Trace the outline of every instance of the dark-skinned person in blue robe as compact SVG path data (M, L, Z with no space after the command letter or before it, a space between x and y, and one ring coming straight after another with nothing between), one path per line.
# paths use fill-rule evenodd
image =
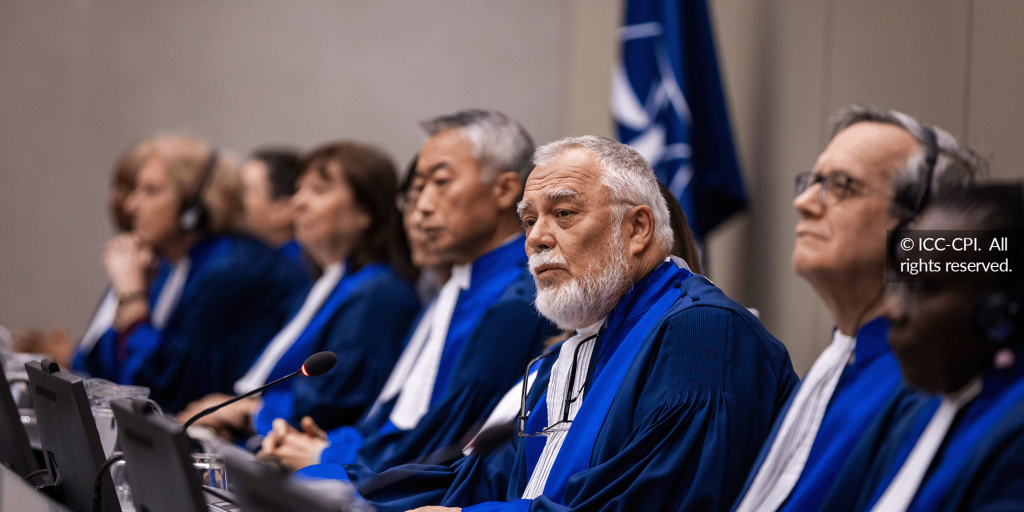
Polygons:
M419 311L419 301L413 286L399 271L411 276L412 268L395 201L397 179L394 165L386 154L362 144L342 141L323 145L304 157L298 190L292 199L298 236L311 256L325 270L286 326L273 338L256 362L234 386L234 391L242 394L298 370L309 355L322 351L334 352L339 363L327 374L314 378L289 380L264 391L259 398L249 398L200 419L196 424L210 427L229 438L243 438L253 434L266 435L275 419L283 418L297 427L304 416L311 416L316 422L329 428L355 423L375 401L400 354L408 330ZM215 394L193 403L178 415L181 421L231 397Z
M1024 511L1024 331L1019 305L1024 298L1021 282L1007 279L1006 273L947 271L911 274L898 266L900 261L934 261L947 270L950 264L1008 262L1016 273L1023 260L1019 245L993 250L991 240L1000 236L1016 237L1018 244L1024 231L1024 190L1021 183L977 185L938 196L910 230L898 232L891 243L937 235L934 231L943 231L948 241L960 236L976 238L987 252L926 251L917 243L911 248L893 245L892 279L886 301L886 314L892 324L889 339L900 365L906 385L928 397L897 420L894 428L882 429L880 443L859 443L850 458L871 463L867 473L845 472L839 476L823 510L949 511Z
M740 512L817 511L854 447L876 421L887 426L916 400L915 394L900 390L899 366L886 341L890 323L882 315L882 295L885 285L885 234L911 215L917 195L928 178L941 183L968 181L976 171L976 157L946 132L928 127L903 114L855 104L841 109L833 118L833 137L810 171L798 175L794 206L800 216L792 259L793 270L810 283L829 310L835 325L830 346L821 354L783 410L757 460L733 509Z
M150 387L150 396L170 412L178 411L191 401L213 392L229 392L233 382L243 375L266 344L288 319L293 301L307 290L310 282L299 267L254 239L230 234L241 222L240 184L236 169L203 143L170 134L148 140L145 161L138 174L138 184L125 203L133 219L133 232L115 237L105 248L104 263L118 301L113 324L89 352L78 357L79 369L116 382ZM155 283L148 277L153 266L160 270ZM154 263L162 259L167 267Z
M746 309L732 301L706 279L689 271L682 260L668 257L673 239L668 210L649 165L634 149L603 137L581 137L560 140L538 149L519 211L527 233L526 247L538 289L536 308L562 328L575 330L577 335L562 344L553 365L540 365L548 385L530 389L526 402L536 402L519 424L521 438L479 455L471 455L446 468L408 465L377 475L353 465L306 468L304 476L348 478L378 510L465 508L471 510L714 510L730 506L743 483L734 477L749 470L783 402L797 382L785 349Z
M278 458L285 466L295 470L315 462L359 463L378 470L417 460L445 461L460 456L462 437L472 434L511 385L520 377L523 366L541 351L543 341L558 331L531 306L536 287L526 267L527 261L515 206L522 193L522 184L531 167L529 160L533 145L523 128L502 113L474 110L443 116L423 123L429 137L420 151L407 201L410 214L411 234L422 233L424 250L436 256L435 264L451 263L451 275L411 332L404 351L371 409L357 424L325 433L312 421L303 420L302 433L280 421L264 442L261 455Z

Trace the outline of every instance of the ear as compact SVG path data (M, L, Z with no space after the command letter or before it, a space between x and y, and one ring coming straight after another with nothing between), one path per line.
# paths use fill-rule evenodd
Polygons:
M511 171L507 171L499 174L495 179L492 185L492 191L495 202L499 210L514 209L522 193L522 184L517 174Z
M358 228L360 232L365 232L369 228L372 223L372 218L370 214L361 208L357 208L357 213L358 215L356 220Z
M634 256L640 256L647 251L653 242L654 226L654 218L652 209L646 205L640 205L630 209L623 218L622 232L624 239L624 246L628 252Z

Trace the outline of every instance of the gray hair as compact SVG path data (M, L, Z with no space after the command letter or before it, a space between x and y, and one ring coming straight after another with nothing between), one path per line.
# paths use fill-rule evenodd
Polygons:
M525 182L532 168L530 160L534 147L534 143L527 131L515 120L503 113L491 110L469 109L423 121L419 124L430 137L449 130L459 130L460 135L471 143L473 150L473 157L481 167L484 180L490 182L503 172L514 172L519 176L521 184Z
M671 251L674 238L667 204L659 189L657 180L649 163L633 148L625 144L600 136L582 136L565 138L542 146L534 152L533 163L537 166L545 165L565 151L576 148L586 149L596 155L602 166L601 182L610 190L612 202L612 220L614 226L618 226L629 208L641 205L649 206L653 210L654 222L654 237L664 251Z
M921 145L920 149L912 153L903 166L894 173L892 180L894 196L892 203L892 214L898 218L905 219L913 211L916 200L925 184L927 173L927 138L925 125L916 118L894 110L883 110L875 106L853 104L840 109L831 117L832 138L845 129L860 122L875 122L893 125L902 129L916 139ZM973 183L974 179L985 174L989 166L984 158L965 146L960 145L951 134L941 128L930 126L935 133L937 156L932 176L929 201L950 191Z

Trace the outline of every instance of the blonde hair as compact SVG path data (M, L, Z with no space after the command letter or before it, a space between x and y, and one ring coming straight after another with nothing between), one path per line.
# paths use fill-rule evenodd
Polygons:
M212 148L204 142L188 136L170 133L158 135L139 143L139 153L147 160L158 159L165 165L170 180L180 196L182 203L195 196L212 153ZM200 197L200 201L207 211L207 222L202 231L208 233L224 233L240 231L243 220L242 186L239 174L238 159L229 153L218 151L216 165L211 174Z

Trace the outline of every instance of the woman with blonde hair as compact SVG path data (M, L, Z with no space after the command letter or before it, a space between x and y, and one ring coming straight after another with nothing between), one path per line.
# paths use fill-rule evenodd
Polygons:
M142 163L135 188L125 202L133 223L132 232L115 236L105 248L104 265L118 301L112 326L88 352L76 358L76 366L92 375L123 383L150 386L151 396L171 412L210 392L227 391L289 317L293 301L308 288L308 280L297 266L255 240L235 235L242 219L241 186L236 167L202 142L178 135L163 135L141 142Z

